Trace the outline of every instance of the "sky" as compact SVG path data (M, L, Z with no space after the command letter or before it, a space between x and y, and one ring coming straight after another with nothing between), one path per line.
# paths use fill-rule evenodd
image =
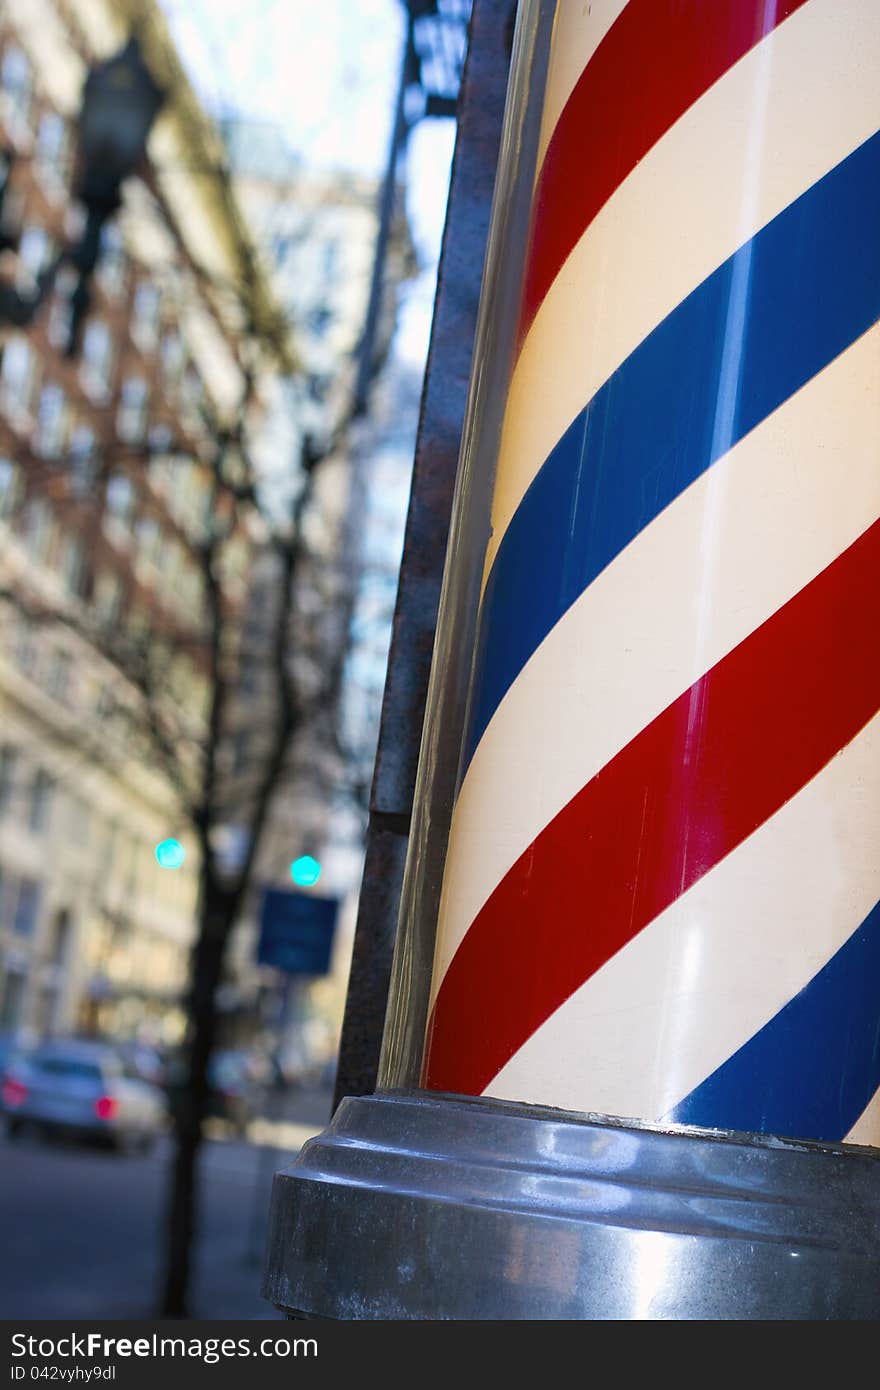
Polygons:
M403 35L403 12L399 0L161 0L190 78L212 115L245 114L278 123L291 149L312 166L356 171L380 177L385 167ZM408 289L399 324L396 350L403 359L420 365L424 360L454 134L453 121L432 119L417 126L411 138L408 164L409 213L420 260L427 270Z

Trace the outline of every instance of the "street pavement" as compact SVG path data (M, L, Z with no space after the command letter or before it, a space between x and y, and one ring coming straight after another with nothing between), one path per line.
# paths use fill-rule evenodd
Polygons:
M47 1140L30 1135L11 1140L0 1131L0 1319L150 1318L157 1316L166 1195L171 1156L170 1143L164 1138L150 1156L119 1155L77 1143ZM329 1117L330 1093L326 1090L291 1093L283 1107L283 1118L253 1121L246 1141L229 1137L219 1128L203 1147L201 1230L196 1256L192 1316L206 1318L270 1319L279 1316L259 1294L272 1172L292 1158L306 1139L323 1127Z

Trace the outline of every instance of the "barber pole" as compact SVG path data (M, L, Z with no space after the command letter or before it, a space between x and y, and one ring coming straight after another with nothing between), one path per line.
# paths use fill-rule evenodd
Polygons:
M558 6L549 75L518 348L503 428L482 599L465 771L452 823L436 954L425 1080L427 1087L627 1116L835 1141L880 1139L880 838L880 6L869 0L632 0Z
M358 1318L880 1318L880 1004L880 4L866 0L521 0L462 459L426 719L378 1094L344 1101L329 1127L275 1183L266 1294L285 1311Z

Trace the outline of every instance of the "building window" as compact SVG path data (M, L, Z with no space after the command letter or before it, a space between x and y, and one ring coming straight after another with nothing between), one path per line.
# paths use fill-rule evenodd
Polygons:
M129 377L122 385L119 408L117 415L117 432L123 441L129 443L140 442L144 437L146 426L147 396L147 385L142 377Z
M18 750L10 745L5 744L0 747L0 816L5 815L14 802L19 757Z
M82 362L80 376L84 389L95 402L106 403L110 396L112 387L113 347L109 326L102 319L92 319L88 324L84 334L82 348Z
M46 679L46 688L48 693L58 701L64 701L70 695L70 680L72 669L71 655L65 651L56 649L52 654L48 664Z
M65 445L69 419L69 413L65 393L61 387L52 382L43 387L40 393L37 415L37 425L35 445L37 451L43 458L54 459L60 456Z
M202 580L199 572L194 566L187 566L180 577L178 587L182 610L185 615L197 620L201 616L202 602Z
M16 903L12 919L12 930L18 935L30 937L34 934L39 913L41 893L41 884L28 878L22 878L19 883Z
M19 129L27 129L29 112L33 90L31 67L29 61L21 48L14 44L9 44L5 49L0 67L0 82L11 103L11 112Z
M149 430L148 439L150 448L154 453L163 455L168 462L168 451L171 446L173 438L171 427L166 422L159 422L152 425Z
M13 335L3 348L2 365L0 369L0 386L2 390L3 404L8 413L15 416L30 412L35 392L37 369L36 359L26 339L21 335Z
M64 538L61 549L59 571L67 592L75 597L82 597L87 572L84 547L76 537L69 535Z
M108 482L106 492L106 507L108 515L122 525L127 525L130 521L133 511L135 494L133 486L129 478L123 474L113 474Z
M183 343L179 332L172 327L166 331L162 338L160 348L160 363L163 382L167 386L178 386L183 368L184 356Z
M39 121L36 140L35 170L45 191L55 199L65 193L69 174L69 137L65 120L57 112L45 112Z
M39 769L35 772L31 787L28 820L29 828L36 833L41 833L47 826L49 817L51 797L52 779L43 769Z
M106 294L113 299L119 299L126 288L128 265L122 235L117 223L111 221L105 224L102 234L101 252L98 264L97 277Z
M19 969L7 967L5 975L0 986L0 1031L13 1032L19 1028L21 1024L27 975Z
M89 497L93 492L97 474L97 457L94 432L89 426L81 424L75 427L72 433L68 457L68 472L70 487L73 494L80 498Z
M140 281L135 292L132 308L131 330L133 338L143 352L153 352L158 341L161 299L158 287L150 281Z
M69 344L71 324L72 298L77 279L76 272L69 266L62 266L56 277L54 289L50 304L47 323L47 332L50 344L58 351L64 351Z
M18 259L30 277L36 280L40 274L49 264L54 253L54 243L44 228L37 225L30 225L23 230L18 245Z
M175 517L188 535L199 540L213 520L213 490L209 485L202 469L192 462L180 460L172 492Z
M121 707L116 697L113 686L108 680L98 689L98 695L95 705L95 712L98 718L102 720L107 719L118 714Z
M154 564L160 576L165 576L174 543L165 532L161 531L156 542Z
M35 1002L33 1010L33 1025L34 1031L39 1038L51 1038L57 1030L59 1009L59 982L57 977L47 984L41 984L36 992Z
M0 518L7 517L14 511L18 501L20 492L20 475L17 466L8 457L0 457Z
M15 644L15 658L21 672L28 677L32 676L36 660L36 646L30 621L26 616L22 615L19 620L17 628Z
M205 394L201 379L195 367L191 365L185 371L182 381L182 409L187 427L196 434L201 433L205 426Z
M51 964L62 966L66 964L69 958L73 929L73 923L70 911L66 908L62 908L57 913L54 920L47 950L48 958Z
M148 465L147 471L149 480L154 490L160 493L164 490L169 476L171 465L170 458L164 454L157 454L152 457Z
M176 462L173 466L173 477L169 468L169 503L173 516L180 526L186 527L189 520L189 509L188 496L192 477L196 470L192 462L184 456L178 456Z
M126 629L128 636L134 646L140 648L145 646L150 630L150 626L145 609L139 605L133 605L128 609Z
M14 158L14 153L11 146L0 147L0 183L4 187L3 208L3 223L8 245L14 245L17 237L21 232L24 222L24 211L26 201L23 184L11 178ZM0 92L0 123L2 123L4 103L2 92ZM7 107L6 123L9 128L9 113Z
M170 538L164 548L161 570L161 586L166 599L176 595L179 575L185 561L185 553L180 543Z
M47 563L53 546L55 528L49 506L43 499L37 498L29 501L26 508L24 522L24 538L27 549L32 559L39 564Z
M159 524L155 518L146 516L139 521L137 531L138 560L142 563L156 564L161 537Z
M95 586L94 597L96 614L102 623L108 625L115 623L119 615L121 603L122 586L118 578L108 571L103 571L98 577Z

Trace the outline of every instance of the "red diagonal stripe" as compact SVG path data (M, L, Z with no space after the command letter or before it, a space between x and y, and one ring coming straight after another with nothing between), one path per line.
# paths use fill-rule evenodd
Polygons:
M455 954L439 990L429 1029L424 1084L434 1089L479 1095L532 1033L605 962L804 786L880 709L880 520L832 564L647 726L568 803L516 862L483 907Z
M652 146L709 87L774 28L804 4L806 0L630 0L596 50L565 105L548 146L536 188L530 246L525 274L519 333L520 344L560 268L599 210Z

